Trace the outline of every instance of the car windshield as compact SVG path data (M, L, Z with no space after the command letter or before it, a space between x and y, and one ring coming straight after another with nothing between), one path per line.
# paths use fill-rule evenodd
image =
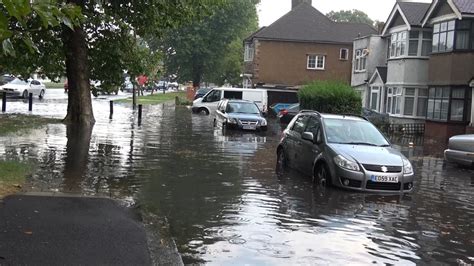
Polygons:
M28 83L24 81L17 78L16 78L10 82L8 83L10 84L21 85L25 85Z
M300 108L299 105L299 103L291 105L287 108L287 110L292 111L298 112Z
M382 146L389 146L389 144L382 134L381 134L373 124L364 120L341 119L327 118L323 120L325 133L329 143L348 144L359 145Z
M8 76L3 76L1 77L0 78L0 85L3 85L10 82L14 79L16 78Z
M230 102L227 107L227 108L226 112L231 113L242 113L255 114L259 114L260 112L258 108L254 103L238 102Z
M210 91L210 89L206 88L202 88L204 89L199 89L197 92L198 94L203 95Z

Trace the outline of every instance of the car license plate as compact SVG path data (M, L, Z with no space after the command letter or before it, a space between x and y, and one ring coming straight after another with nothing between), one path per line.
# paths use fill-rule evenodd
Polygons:
M394 183L398 183L399 181L397 176L380 176L372 175L371 177L371 181L376 182L383 182Z
M246 130L256 130L256 125L243 125L243 129Z

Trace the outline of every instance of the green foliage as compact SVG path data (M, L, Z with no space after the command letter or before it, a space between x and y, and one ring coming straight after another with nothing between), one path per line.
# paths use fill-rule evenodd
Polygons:
M145 74L151 77L158 75L158 68L162 60L161 54L151 50L142 36L155 36L160 37L164 31L205 15L216 5L225 0L191 0L169 1L161 0L137 1L83 0L84 5L82 9L63 0L37 0L33 1L25 0L1 0L0 5L0 34L1 48L0 59L0 73L7 73L29 77L32 73L37 72L56 81L65 74L65 56L62 33L65 28L80 25L86 33L87 39L90 76L91 80L100 81L102 90L106 92L114 91L122 84L124 71L128 71L132 79L140 74Z
M0 199L7 195L12 194L20 190L27 176L32 174L34 166L24 162L14 161L6 161L0 160Z
M17 135L39 127L44 126L48 124L58 123L62 122L58 119L46 118L38 116L32 115L0 115L0 136L13 133Z
M359 94L353 90L350 86L345 83L337 81L315 81L299 89L298 95L301 109L306 109L315 110L323 113L344 114L355 114L360 115L361 111L361 99Z
M179 82L186 82L191 80L197 85L203 80L220 84L227 82L232 83L240 83L239 78L242 68L243 54L242 47L243 39L256 30L258 22L256 7L258 0L228 0L222 5L216 6L211 10L210 14L176 29L167 31L163 39L151 38L151 43L154 48L163 50L166 75L176 75Z
M372 26L374 25L374 20L370 19L368 15L362 11L354 9L352 10L343 10L335 12L336 11L332 11L325 15L327 16L327 17L336 22L346 22L361 23L365 23Z

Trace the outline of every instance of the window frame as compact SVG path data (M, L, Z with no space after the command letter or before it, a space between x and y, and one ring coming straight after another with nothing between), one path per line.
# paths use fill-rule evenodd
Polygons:
M349 49L347 48L342 48L340 49L339 60L343 60L344 61L348 60L349 56ZM342 57L342 52L345 51L345 57Z
M307 70L325 70L326 55L316 54L308 54L307 57L307 64L306 66ZM322 67L318 67L318 63L320 58L322 58ZM310 61L314 61L314 67L310 67ZM311 58L314 57L314 60Z
M247 43L245 44L244 55L244 62L249 62L253 61L254 57L254 48L252 43Z
M432 121L454 123L458 123L465 124L469 122L471 117L470 117L472 97L472 89L467 86L431 86L428 91L428 100L427 105L426 120ZM462 107L462 116L461 120L453 119L452 114L453 101L463 102ZM443 100L448 102L447 109L447 114L446 119L441 118L442 108L442 102ZM443 93L440 98L437 94L437 89L444 90L442 89L450 90L445 98ZM464 94L463 97L455 97L452 93L456 90L464 90ZM435 118L436 102L440 102L439 118ZM430 101L433 101L432 108L432 116L429 116L430 111L429 109ZM430 92L433 91L433 93Z
M365 55L364 56L363 51L368 49L366 48L360 48L362 49L357 49L354 55L354 72L364 72L366 71L367 63L366 65L367 59L367 55Z
M387 113L391 115L402 117L419 118L425 118L427 114L423 115L419 115L418 108L419 103L420 105L420 99L426 99L426 106L428 101L428 97L427 93L426 96L421 93L422 90L428 90L426 87L420 87L409 86L405 87L387 87L385 99L386 104L383 109ZM410 107L411 113L405 113L406 104L407 99L412 99L413 103L411 109ZM408 95L407 90L414 90L413 94Z

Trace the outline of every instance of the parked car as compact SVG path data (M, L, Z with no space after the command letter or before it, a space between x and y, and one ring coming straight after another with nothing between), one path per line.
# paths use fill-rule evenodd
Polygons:
M0 76L0 86L8 83L15 79L15 77L7 74Z
M46 89L45 85L41 82L37 80L33 79L26 81L18 78L14 78L5 84L0 86L0 92L6 92L10 96L22 97L26 100L31 92L34 96L37 96L42 99L45 95Z
M201 88L197 90L194 96L194 100L199 99L197 98L201 98L211 90L211 88Z
M462 165L474 167L474 134L466 134L462 135L457 135L450 138L448 144L448 148L444 152L444 156L446 161L456 163Z
M406 157L391 146L389 142L373 124L361 117L345 115L321 114L314 111L301 111L290 123L283 133L282 139L277 149L277 165L280 170L289 166L313 177L314 182L324 185L330 184L342 188L361 191L386 192L407 192L412 191L413 187L414 174L412 165Z
M220 101L217 107L215 114L214 122L214 126L221 126L226 129L228 128L232 129L253 130L258 130L267 131L267 121L262 115L261 111L255 103L251 101L241 100L231 100L225 99Z
M387 114L381 113L371 109L363 107L362 110L362 116L366 118L371 122L376 125L390 124L389 123L389 114Z
M266 115L267 109L267 101L268 99L267 90L263 89L255 89L233 88L214 88L207 93L204 97L197 99L193 101L192 110L195 113L203 113L207 115L214 113L220 100L225 99L233 99L246 100L255 102L261 111Z
M300 109L300 107L299 103L295 103L297 104L293 104L284 109L280 110L277 116L280 121L280 123L285 124L286 124L290 123L293 118L299 113Z

